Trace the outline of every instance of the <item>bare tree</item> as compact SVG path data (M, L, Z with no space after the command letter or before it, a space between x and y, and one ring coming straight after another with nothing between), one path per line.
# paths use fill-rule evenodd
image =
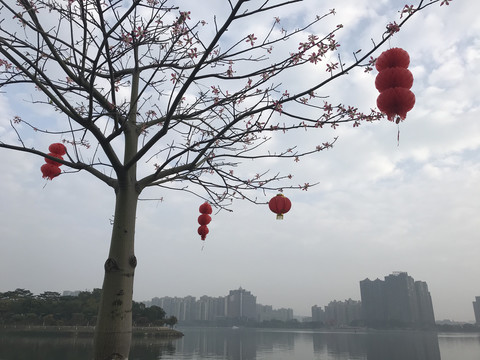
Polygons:
M331 147L336 139L331 139L311 149L289 148L269 152L266 145L275 134L349 123L356 127L363 121L374 121L384 117L375 109L365 115L354 106L332 105L320 90L325 85L359 67L370 72L374 63L373 53L415 13L440 0L426 1L400 9L401 17L398 24L391 22L367 52L353 50L355 59L349 64L342 62L335 33L343 26L335 27L324 36L310 32L311 27L335 13L334 9L294 29L285 29L274 12L288 6L301 6L302 0L224 0L223 7L228 10L204 20L193 19L193 14L178 7L181 1L157 0L135 0L128 2L116 0L23 0L0 0L0 86L4 89L14 87L28 87L32 93L31 101L39 106L52 107L61 114L62 122L44 122L16 115L10 123L18 136L18 143L0 142L0 147L34 154L64 164L67 172L87 171L115 190L116 200L110 249L106 262L101 304L95 334L95 359L127 359L130 347L132 324L131 315L134 271L137 263L134 251L135 217L139 196L144 189L152 187L189 191L209 201L218 208L226 208L233 199L247 199L256 203L255 190L278 190L288 186L288 174L264 172L249 179L233 170L246 160L274 158L296 159ZM29 127L46 136L61 136L68 150L62 160L40 149L27 147L22 140L22 130ZM287 93L280 82L316 66L325 74L324 79ZM272 21L269 30L261 34L249 31L248 24L252 21Z

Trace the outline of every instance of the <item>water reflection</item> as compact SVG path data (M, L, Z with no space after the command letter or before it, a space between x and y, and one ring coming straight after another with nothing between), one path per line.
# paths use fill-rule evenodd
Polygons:
M387 359L392 360L441 360L437 334L430 332L404 332L402 333L386 333L370 334L367 337L367 360L383 360Z
M0 340L0 360L25 360L29 359L44 360L55 360L59 359L70 360L82 360L89 359L93 356L92 347L93 340L87 338L80 338L64 337L56 335L22 336L18 334L9 334L1 333Z
M366 353L366 349L365 342L367 334L359 333L361 334L344 332L335 332L331 333L316 333L312 334L313 340L313 345L314 353L322 354L326 356L334 354L343 355L347 358L350 357L363 359Z
M209 328L201 329L183 329L185 336L175 342L177 352L184 354L198 354L202 358L217 358L235 360L256 360L257 338L255 331L241 329Z
M411 360L440 360L440 354L437 334L432 332L367 332L363 333L345 332L305 332L241 329L237 330L225 329L198 329L194 331L186 330L185 337L176 342L177 352L184 354L198 354L202 358L214 358L234 360L251 360L268 358L268 354L304 353L304 349L299 349L313 343L313 352L319 359Z
M129 360L151 360L162 359L167 356L171 356L175 354L176 348L174 344L174 340L161 339L155 338L148 337L144 338L134 338L132 344Z
M313 345L315 353L330 355L336 354L348 358L374 360L441 360L437 334L433 332L384 332L350 333L346 333L319 333L313 334Z
M0 360L90 360L93 356L93 339L90 337L82 337L60 336L57 334L26 335L0 333ZM134 337L129 359L134 360L156 360L164 357L173 355L175 352L174 340L169 340L154 338L138 338Z
M318 359L325 360L441 360L437 333L419 332L365 332L361 333L297 331L213 328L188 328L181 330L186 334L183 338L172 340L164 340L156 338L134 338L129 360L156 360L185 359L210 360L214 359L237 360L285 360L289 359L304 360ZM51 336L25 336L0 334L0 360L89 360L92 355L92 338L78 338ZM472 356L467 359L478 359L478 337L471 337L470 343L462 336L452 340L447 339L442 342L442 352L443 360L455 360L470 352ZM464 349L465 345L471 350Z

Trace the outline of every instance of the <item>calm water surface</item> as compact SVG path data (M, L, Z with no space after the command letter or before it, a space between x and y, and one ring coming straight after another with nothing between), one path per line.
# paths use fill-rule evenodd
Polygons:
M175 359L196 360L213 360L217 359L240 360L414 360L480 360L480 334L457 334L414 332L332 332L252 329L208 328L183 328L184 337L176 340L162 340L151 338L134 339L129 360L171 360ZM92 339L48 336L28 336L9 335L2 333L0 340L0 360L89 360L91 356Z

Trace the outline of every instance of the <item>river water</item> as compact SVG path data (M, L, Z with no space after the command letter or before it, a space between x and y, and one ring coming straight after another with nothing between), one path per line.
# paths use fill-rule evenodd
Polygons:
M179 328L186 336L175 340L164 340L152 338L134 338L129 360L171 360L175 359L194 360L214 360L218 359L239 360L306 360L480 360L480 334L459 334L399 331L395 332L339 332L295 330L243 329L217 328ZM0 340L0 360L90 360L92 340L88 338L78 338L51 336L21 336L2 333Z

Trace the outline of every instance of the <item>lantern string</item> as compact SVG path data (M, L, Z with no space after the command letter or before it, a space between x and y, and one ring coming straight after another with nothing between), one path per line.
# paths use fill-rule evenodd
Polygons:
M399 147L400 131L399 124L397 121L397 147Z

